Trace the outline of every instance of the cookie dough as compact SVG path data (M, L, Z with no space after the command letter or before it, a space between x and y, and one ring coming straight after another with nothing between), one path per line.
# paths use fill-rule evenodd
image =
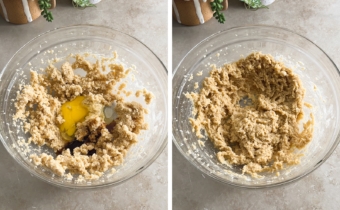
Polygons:
M45 145L53 149L56 154L37 153L30 156L35 165L42 165L52 170L55 174L69 178L76 174L82 179L89 180L98 179L104 172L113 167L121 165L130 147L137 142L137 136L143 130L149 129L144 118L148 111L140 104L136 102L125 102L123 97L119 93L127 84L119 85L118 91L115 86L130 73L123 66L114 62L108 64L106 70L103 64L111 59L99 60L93 64L87 61L84 56L75 55L73 63L65 62L59 70L51 63L42 74L32 71L30 84L24 86L18 94L15 106L17 110L14 119L24 121L24 131L31 135L27 142L41 146ZM80 96L85 97L83 104L88 109L88 113L83 121L77 123L73 141L66 140L61 134L59 127L65 121L61 113L61 108L64 103L71 101ZM110 124L104 122L103 108L113 106L117 116ZM83 69L86 73L85 77L74 74L74 69Z
M151 92L147 91L145 88L141 90L138 90L135 94L136 97L140 97L140 95L143 95L145 103L148 104L150 104L152 100L154 97L154 96Z
M298 76L292 73L293 71L274 59L271 55L267 55L257 52L251 54L245 58L233 63L224 65L220 68L213 67L209 77L204 79L202 88L199 93L185 93L186 97L192 100L194 106L193 113L195 117L189 119L194 131L199 138L203 137L201 130L205 131L217 150L217 158L222 163L242 166L242 172L259 178L259 173L266 171L276 172L288 165L298 164L302 155L295 153L295 149L302 149L312 140L314 124L314 118L311 113L308 122L302 123L303 115L303 100L305 91ZM299 129L299 124L303 124L302 129Z

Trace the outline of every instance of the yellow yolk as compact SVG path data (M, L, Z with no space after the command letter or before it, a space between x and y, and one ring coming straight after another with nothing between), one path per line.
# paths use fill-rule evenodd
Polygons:
M84 96L77 96L74 100L64 103L61 107L61 114L64 120L65 120L63 124L61 124L59 128L61 132L62 138L68 141L72 141L73 140L76 129L76 125L78 122L82 122L88 114L89 112L87 108L83 103L83 102L85 98Z

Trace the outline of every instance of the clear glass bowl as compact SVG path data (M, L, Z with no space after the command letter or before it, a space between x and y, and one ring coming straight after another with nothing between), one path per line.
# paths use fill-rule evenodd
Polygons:
M67 187L80 188L91 188L121 183L131 178L145 169L158 157L165 147L167 143L167 120L168 116L167 105L167 71L165 67L156 55L142 43L133 37L112 29L99 26L79 25L52 30L38 36L27 43L13 56L0 73L0 113L1 117L0 126L0 139L7 150L15 160L32 174L41 179L55 185ZM138 89L145 88L153 93L155 97L151 104L144 106L149 109L149 114L146 115L146 120L149 124L149 130L145 131L138 137L139 141L129 151L122 166L116 168L116 173L112 174L109 172L105 173L99 180L80 183L75 183L75 178L71 180L56 176L49 169L42 167L37 167L28 159L31 152L25 153L25 148L19 145L17 140L20 137L27 139L28 135L20 131L17 134L17 129L13 124L12 116L15 112L14 103L20 82L29 83L30 77L30 68L38 69L47 67L46 61L57 57L62 58L70 54L83 53L89 52L98 56L112 57L113 51L117 51L118 55L118 60L128 67L135 65L137 71L132 72L136 78L135 82L129 82L127 88L133 92ZM145 104L144 99L136 98L133 93L126 101L137 101ZM53 154L46 146L42 146L42 152ZM29 146L33 148L37 146L33 145Z
M332 153L339 143L340 119L340 93L340 80L339 71L333 62L320 48L304 37L291 31L276 27L266 26L246 26L218 32L202 41L191 50L187 54L176 68L173 74L173 109L172 127L173 133L173 141L181 153L195 166L204 173L221 182L240 187L258 188L281 185L300 179L319 167ZM301 79L306 92L304 101L313 105L312 111L304 108L305 116L309 118L309 112L313 112L315 119L314 135L313 139L302 153L304 154L299 165L289 167L281 171L279 177L272 173L263 173L264 178L260 179L253 178L248 175L241 176L241 167L229 167L218 162L213 144L206 136L203 140L206 147L202 147L197 143L198 139L192 131L188 118L193 117L191 113L193 106L183 93L200 90L193 87L197 81L201 88L202 79L210 74L210 64L221 65L239 60L241 56L245 56L255 51L273 55L276 59L281 60L297 74ZM195 76L199 71L203 71L203 76ZM192 73L193 79L189 80Z

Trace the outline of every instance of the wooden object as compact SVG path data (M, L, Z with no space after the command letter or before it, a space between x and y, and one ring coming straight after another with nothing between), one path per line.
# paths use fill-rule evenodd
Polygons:
M213 17L213 13L210 6L210 0L173 0L173 17L180 23L184 25L188 25L190 26L202 24L209 20ZM228 0L224 0L223 2L223 6L224 6L223 10L226 10L228 7Z
M16 24L23 24L31 22L41 16L41 11L39 7L38 0L0 0L0 15L8 22ZM54 8L56 5L56 0L51 0L51 8Z

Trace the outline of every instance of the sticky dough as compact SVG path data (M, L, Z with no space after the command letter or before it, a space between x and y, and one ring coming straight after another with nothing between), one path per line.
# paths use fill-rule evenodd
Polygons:
M137 102L126 102L122 96L114 89L117 84L129 74L129 70L124 69L123 65L117 64L111 58L106 75L101 64L104 58L93 63L88 62L82 55L74 55L75 63L64 62L60 69L51 64L40 75L35 71L31 71L31 81L18 94L15 104L16 112L13 118L24 122L24 130L31 135L27 142L41 146L45 145L53 149L56 155L41 153L33 153L30 157L35 164L44 166L52 170L56 175L70 177L78 175L86 180L95 180L102 176L106 171L113 167L122 165L130 147L137 142L139 133L149 128L145 120L145 116L149 111ZM67 146L69 142L63 140L58 126L65 121L59 112L62 104L73 99L79 95L86 96L85 105L90 110L84 121L76 125L77 129L75 134L76 140L85 143L73 149L73 154ZM106 125L102 113L104 106L111 106L116 103L114 110L118 116L111 125ZM74 69L82 68L88 74L84 77L75 74ZM143 90L147 96L147 103L150 103L153 96L149 91ZM96 150L94 154L88 155L92 150ZM120 85L119 90L123 89L124 85Z
M271 55L265 55L258 52L251 54L247 57L236 62L217 68L214 65L209 77L204 79L202 88L199 93L185 93L186 97L192 100L194 106L193 113L195 117L189 119L194 131L199 138L203 138L201 130L205 131L217 150L217 159L222 163L242 166L242 172L258 178L261 171L277 171L289 165L299 164L301 154L296 154L294 150L304 148L312 139L314 123L314 118L312 114L307 122L303 124L301 132L299 128L299 123L303 117L303 100L305 91L299 78L288 68L282 63L275 61Z

